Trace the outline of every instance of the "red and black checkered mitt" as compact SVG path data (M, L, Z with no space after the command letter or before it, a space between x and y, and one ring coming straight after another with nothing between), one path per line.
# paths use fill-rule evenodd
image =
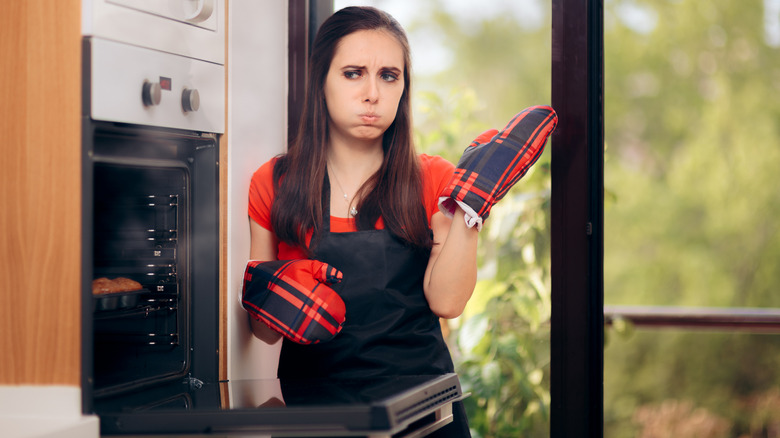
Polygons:
M458 163L454 174L448 185L439 198L439 207L442 212L451 217L459 205L466 214L466 222L469 227L476 226L481 231L482 223L488 216L493 205L501 199L514 184L522 178L542 153L548 138L557 125L557 114L550 106L532 106L516 114L501 132L492 129L481 134L467 147Z
M296 343L307 344L317 343L329 340L341 331L345 318L345 305L342 299L329 285L335 284L341 281L342 273L334 267L316 260L299 259L294 260L262 262L258 261L248 262L244 277L242 305L253 317L263 322L273 329Z

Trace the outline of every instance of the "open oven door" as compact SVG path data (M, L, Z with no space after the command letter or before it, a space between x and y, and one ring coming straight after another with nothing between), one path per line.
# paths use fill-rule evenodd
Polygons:
M452 422L452 403L463 398L458 378L454 373L441 376L414 376L392 377L371 380L319 381L302 380L298 381L270 380L235 381L193 385L191 381L185 380L157 386L154 389L103 400L97 411L101 418L101 433L106 435L121 434L239 434L312 437L323 436L422 437Z

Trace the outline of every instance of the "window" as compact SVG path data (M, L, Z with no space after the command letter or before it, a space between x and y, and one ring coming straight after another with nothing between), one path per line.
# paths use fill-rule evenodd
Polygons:
M604 352L604 406L605 436L635 436L652 433L668 436L749 436L775 429L780 422L780 337L778 331L780 296L776 292L777 267L780 263L780 199L775 175L780 165L778 118L780 114L780 70L778 29L780 6L775 0L761 2L676 0L616 1L604 2L605 80L605 209L604 292L608 322L612 322Z

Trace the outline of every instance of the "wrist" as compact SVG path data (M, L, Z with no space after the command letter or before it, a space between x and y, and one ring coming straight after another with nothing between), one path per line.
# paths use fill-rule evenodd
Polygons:
M478 236L479 232L481 231L482 225L482 220L478 223L474 223L471 219L470 215L467 212L460 208L457 208L453 213L452 220L453 218L451 227L454 227L470 235Z

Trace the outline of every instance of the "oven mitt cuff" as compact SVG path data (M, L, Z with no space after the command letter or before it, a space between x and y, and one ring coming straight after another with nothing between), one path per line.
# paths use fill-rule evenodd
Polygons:
M345 305L342 299L330 286L342 281L342 273L331 265L316 260L299 259L266 262L249 261L245 271L242 296L242 304L252 317L261 321L290 340L300 344L312 344L330 340L341 331L345 318Z
M492 206L504 197L510 188L523 177L540 156L549 137L557 125L557 114L550 106L532 106L517 113L501 131L492 129L481 134L465 150L448 185L439 197L439 209L446 215L451 217L457 207L464 209L467 227L476 226L480 231L484 221L488 218Z
M457 208L461 208L464 212L464 218L466 225L470 228L476 226L478 231L481 231L483 219L474 210L471 206L462 201L456 200L446 196L441 196L439 199L439 208L447 217L453 217Z

